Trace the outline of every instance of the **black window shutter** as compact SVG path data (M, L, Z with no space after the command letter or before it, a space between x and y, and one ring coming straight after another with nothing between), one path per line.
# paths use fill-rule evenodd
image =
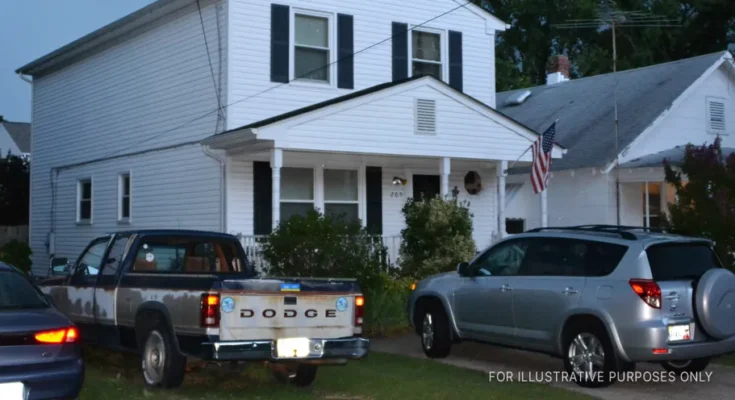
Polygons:
M382 234L382 167L371 167L369 165L366 169L366 220L367 229L371 234L380 235Z
M392 80L394 81L408 78L408 24L404 23L392 22Z
M462 33L455 31L449 31L448 41L449 47L449 85L459 91L463 91L463 71L462 60L463 56L462 51Z
M266 235L272 232L272 176L270 162L257 162L253 162L254 184L254 235Z
M353 55L354 49L353 15L338 14L337 19L338 62L338 78L337 80L338 88L350 89L354 89L354 59Z
M289 27L290 11L288 6L276 4L271 4L271 82L287 83L289 80Z

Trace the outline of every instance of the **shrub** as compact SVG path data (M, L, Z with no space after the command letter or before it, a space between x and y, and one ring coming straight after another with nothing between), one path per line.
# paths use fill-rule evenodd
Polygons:
M357 222L346 222L340 218L335 218L313 211L304 216L295 216L288 220L281 222L274 232L259 241L263 258L268 263L265 272L275 276L357 278L363 292L368 292L384 283L380 275L385 270L381 261L385 259L387 251L378 238L371 235Z
M401 270L404 275L418 279L435 274L453 270L459 262L467 261L473 257L476 251L476 247L472 235L472 216L469 210L469 202L459 202L455 199L445 200L437 197L432 199L424 200L409 199L402 209L406 222L406 226L401 232L402 241L400 251L400 260Z
M31 270L31 256L32 252L29 246L25 243L15 240L13 240L0 247L0 261L13 266L28 274Z
M407 304L410 293L410 286L413 280L409 278L397 278L391 274L382 273L380 276L380 284L371 289L366 295L366 300L364 316L364 333L371 336L385 336L405 331L409 329L407 310Z

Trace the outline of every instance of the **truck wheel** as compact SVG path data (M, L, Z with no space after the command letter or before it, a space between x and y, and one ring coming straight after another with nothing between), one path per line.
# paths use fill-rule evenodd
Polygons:
M303 364L299 364L295 366L276 366L272 367L272 371L273 375L277 381L283 384L292 384L301 387L308 387L314 382L318 368L316 365Z
M443 308L439 305L435 304L430 304L422 315L420 332L422 347L428 358L444 358L448 356L450 352L452 343L450 327L447 316Z
M697 359L687 360L671 361L667 361L661 362L662 367L667 371L674 372L679 374L689 372L700 372L706 369L710 361L710 358L701 358Z
M614 381L611 377L611 373L620 371L615 351L604 327L592 325L573 327L565 334L563 348L563 359L564 367L568 374L574 375L574 380L579 386L594 388L608 386Z
M144 336L145 339L141 356L142 364L142 372L144 380L147 386L161 388L175 388L180 386L183 382L185 374L186 358L178 352L174 345L171 335L166 325L162 323L158 323L148 330Z

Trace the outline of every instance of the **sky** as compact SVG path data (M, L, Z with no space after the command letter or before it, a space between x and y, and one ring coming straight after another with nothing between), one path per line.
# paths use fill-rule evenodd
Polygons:
M18 77L14 71L18 68L112 22L153 2L155 0L0 0L0 13L3 17L0 21L0 38L3 38L0 53L0 114L8 121L30 122L31 92L31 85Z

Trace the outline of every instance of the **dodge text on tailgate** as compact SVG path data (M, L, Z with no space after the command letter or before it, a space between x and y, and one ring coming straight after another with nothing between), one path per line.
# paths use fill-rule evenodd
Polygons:
M220 361L268 361L278 380L304 386L312 383L319 365L340 365L367 356L369 341L361 337L364 299L355 280L342 279L282 278L257 278L237 238L231 235L193 231L132 231L102 236L92 241L69 270L69 275L45 280L39 285L78 326L83 340L115 348L136 350L141 354L143 377L148 385L169 388L179 386L184 379L186 357Z

